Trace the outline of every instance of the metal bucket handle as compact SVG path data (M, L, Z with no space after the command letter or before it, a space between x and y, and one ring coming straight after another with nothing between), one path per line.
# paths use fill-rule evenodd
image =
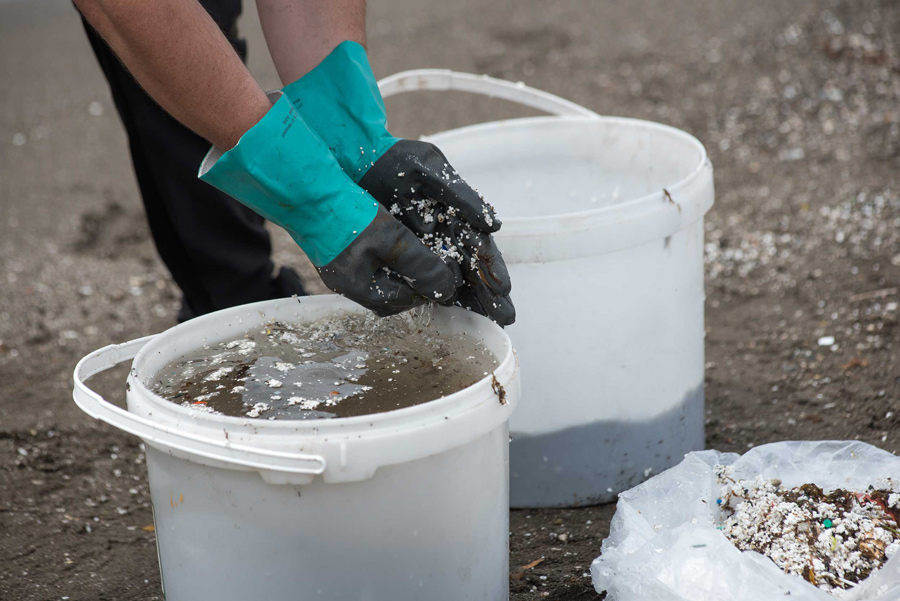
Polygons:
M450 90L468 92L490 97L503 99L559 116L576 116L600 118L599 114L577 104L549 93L529 87L521 82L516 83L487 76L456 72L443 69L422 69L401 72L382 79L377 83L384 98L402 93L422 90L439 91Z
M163 425L115 406L87 386L85 382L90 377L135 357L140 350L156 336L149 336L120 344L110 345L90 353L79 361L74 372L74 402L89 415L137 436L150 443L155 443L170 449L209 459L223 461L253 469L292 474L319 475L326 470L325 458L319 455L303 454L264 450L187 433Z

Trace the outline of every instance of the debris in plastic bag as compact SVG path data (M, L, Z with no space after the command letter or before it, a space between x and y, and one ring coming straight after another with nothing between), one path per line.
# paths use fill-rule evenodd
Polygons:
M780 480L757 477L752 480L738 480L733 477L734 467L717 465L715 469L722 489L716 502L720 509L720 529L738 549L755 551L768 557L785 572L803 577L823 591L853 588L880 567L900 549L900 532L897 528L900 509L900 495L890 489L875 489L872 485L866 491L851 491L839 488L829 492L810 482L793 488L785 488Z
M620 495L609 536L602 544L602 555L592 563L592 581L598 592L607 591L609 601L644 601L651 598L675 601L767 601L789 597L793 601L884 601L900 599L900 554L896 554L860 583L826 592L800 576L783 572L770 558L751 550L740 551L723 531L730 512L722 509L723 487L719 477L725 473L736 482L766 480L786 491L811 484L828 492L838 489L866 492L875 489L894 489L900 481L900 458L868 444L857 442L830 441L822 442L779 442L754 448L744 455L706 451L688 454L679 465ZM821 528L834 527L834 519L823 515Z

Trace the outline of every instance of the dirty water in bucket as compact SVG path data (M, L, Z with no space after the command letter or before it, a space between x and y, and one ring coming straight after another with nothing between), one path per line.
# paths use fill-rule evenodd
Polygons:
M268 419L317 419L366 415L408 407L434 400L460 390L484 378L498 365L496 359L479 341L465 334L445 335L428 327L431 311L427 309L379 320L371 314L341 314L302 324L272 322L242 335L195 351L165 366L147 384L158 396L198 411L238 417Z

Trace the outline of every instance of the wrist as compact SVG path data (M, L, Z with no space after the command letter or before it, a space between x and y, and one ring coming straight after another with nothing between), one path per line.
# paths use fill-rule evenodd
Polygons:
M214 124L214 136L210 136L209 140L215 149L219 149L221 153L228 151L235 147L244 135L261 121L272 108L274 101L267 98L266 94L259 90L259 94L248 94L246 99L238 99L235 104L240 108L231 119L219 119Z
M242 136L248 131L259 123L272 109L277 98L271 99L260 89L258 94L253 94L250 99L246 102L246 108L242 113L240 119L234 125L223 148L229 150L236 146Z

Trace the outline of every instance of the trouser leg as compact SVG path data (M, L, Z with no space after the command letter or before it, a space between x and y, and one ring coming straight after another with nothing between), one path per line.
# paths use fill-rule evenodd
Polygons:
M304 293L297 278L283 273L278 279L272 276L271 243L262 217L197 178L197 170L210 145L171 117L146 94L89 24L85 23L88 38L109 84L116 107L127 133L135 172L153 238L159 254L183 293L188 317L244 303ZM244 43L236 38L235 23L240 11L240 3L206 1L205 5L241 55Z

